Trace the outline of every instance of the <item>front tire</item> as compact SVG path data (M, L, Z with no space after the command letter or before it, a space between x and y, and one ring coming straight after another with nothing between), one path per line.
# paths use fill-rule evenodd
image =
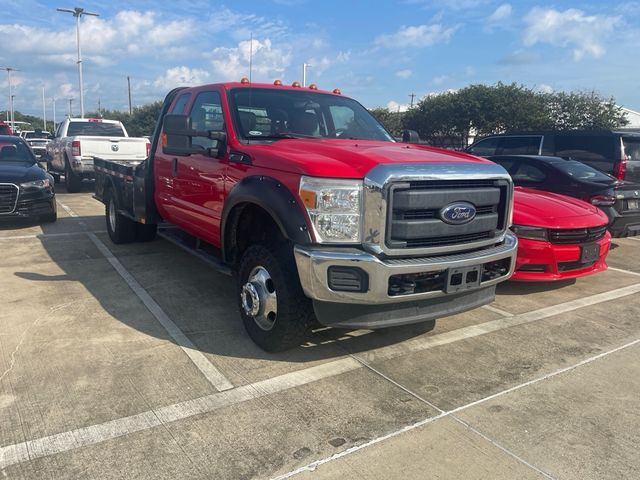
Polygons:
M110 239L116 244L121 244L130 243L134 241L136 237L136 223L132 220L118 213L118 207L114 195L110 193L107 196L105 203L105 212L107 229Z
M278 352L298 346L304 342L314 322L312 303L304 294L301 288L290 242L284 242L279 246L257 244L250 246L242 255L237 277L237 293L241 316L246 330L251 339L266 352Z

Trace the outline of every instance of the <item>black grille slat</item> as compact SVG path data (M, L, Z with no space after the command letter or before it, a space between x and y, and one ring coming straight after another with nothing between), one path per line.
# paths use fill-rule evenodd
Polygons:
M405 220L415 220L424 219L437 218L439 213L440 209L424 209L420 210L410 210L402 212L400 219ZM476 216L491 214L497 212L497 206L484 206L476 208Z
M494 187L498 185L496 181L492 180L470 180L450 181L446 180L434 181L429 180L427 181L415 181L409 182L410 188L411 190L423 189L458 188L481 188Z
M483 232L464 235L460 235L414 240L407 241L407 248L429 247L446 245L451 244L462 244L476 241L489 239L493 237L493 231L486 231L488 232Z
M580 229L552 229L548 231L549 241L556 244L566 244L587 243L597 241L603 238L606 232L606 226L602 226L600 227L596 227Z
M13 212L15 208L18 194L18 188L14 185L0 185L0 214L8 214Z

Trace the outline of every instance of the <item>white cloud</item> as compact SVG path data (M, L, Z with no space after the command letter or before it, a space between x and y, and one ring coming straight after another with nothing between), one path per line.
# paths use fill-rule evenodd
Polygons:
M443 43L448 41L456 30L456 27L445 27L440 24L430 24L432 25L403 26L396 32L392 34L386 34L380 35L375 39L375 43L380 46L388 48L409 47L424 48L439 43Z
M606 51L603 44L605 39L621 24L622 20L620 16L595 15L588 16L582 11L574 8L563 11L559 11L551 8L534 7L525 18L526 28L523 39L525 45L532 46L538 43L544 43L556 46L572 48L573 58L577 61L587 56L598 58L603 56Z
M404 69L396 72L395 75L400 78L406 79L410 77L412 74L413 73L411 69Z
M431 82L432 83L437 86L443 85L445 82L449 80L449 76L445 75L441 75L441 76L434 77Z
M541 84L537 86L536 90L542 93L551 93L555 90L550 85L546 84Z
M387 103L387 109L392 112L405 112L409 109L409 105L407 104L402 104L392 100Z
M157 78L153 83L153 87L161 91L167 92L169 90L179 86L191 86L206 83L209 77L209 73L207 71L199 69L194 69L184 66L178 66L169 69L162 75Z
M187 37L193 30L192 20L162 22L155 12L120 11L113 18L107 19L92 17L83 18L81 28L83 60L103 65L113 64L121 55L148 55L156 47L166 47ZM34 59L56 64L66 64L75 62L76 54L76 40L75 27L70 20L68 29L59 32L20 24L0 24L0 36L12 39L11 53L20 54L29 54Z
M228 48L222 47L215 48L211 53L212 63L214 70L219 78L226 80L233 79L239 79L244 76L249 76L249 69L250 57L253 56L252 63L252 78L256 80L271 81L275 78L282 78L286 68L290 65L292 55L289 48L275 48L272 44L271 40L267 38L262 42L256 39L239 42L237 47Z
M505 3L496 8L496 9L486 20L491 24L495 24L505 20L511 16L512 12L512 7L509 3Z

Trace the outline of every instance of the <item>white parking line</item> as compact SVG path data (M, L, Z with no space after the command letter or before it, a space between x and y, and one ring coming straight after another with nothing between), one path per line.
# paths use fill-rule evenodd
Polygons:
M357 354L366 361L371 362L392 358L455 342L523 324L529 323L585 307L612 300L640 292L640 284L634 284L629 286L606 292L543 308L533 311L462 328L437 335L406 340L401 343L391 345L366 352L361 352Z
M563 368L529 381L501 391L494 394L448 411L444 411L436 416L428 418L362 444L350 448L326 458L312 462L304 466L282 475L273 478L272 480L284 480L304 472L316 470L319 466L352 454L358 451L433 422L442 418L450 416L491 400L554 377L588 364L615 353L640 343L640 338L636 340L584 360L568 367Z
M608 269L611 270L627 274L636 276L640 276L640 273L628 270L618 268L609 266Z
M345 358L303 370L286 374L267 380L239 387L226 391L148 411L135 415L121 418L103 423L7 446L0 448L0 470L15 464L99 443L104 441L212 411L237 403L257 398L282 391L354 370L362 366L353 358Z
M491 311L500 315L504 317L510 317L514 316L514 314L498 308L491 305L485 305L481 308Z
M136 295L143 303L149 311L165 329L175 342L188 356L199 371L203 374L216 390L221 391L232 389L233 385L211 362L184 334L162 309L158 304L126 269L100 239L94 233L87 231L86 234L92 242ZM58 201L62 208L73 217L78 218L72 209Z
M26 235L8 236L0 237L0 241L5 240L12 240L35 239L40 239L61 237L74 236L82 236L86 235L86 231L80 232L73 232L51 233L46 233ZM106 233L106 230L98 230L96 231L91 231L94 233Z
M214 411L222 407L286 390L362 368L362 364L351 357L347 357L218 393L107 422L0 448L0 469L32 459L67 451L154 427L163 424ZM359 352L358 356L368 362L396 357L523 324L540 320L562 313L640 292L640 283L631 286L527 313L490 321L485 324L467 327L454 331L414 340L409 340L397 345L375 349L369 352ZM635 341L629 344L580 362L576 366L584 364L639 342ZM569 367L544 377L552 376L576 367ZM439 417L417 423L417 426L427 423ZM514 387L504 392L512 391L520 387ZM522 385L534 383L540 380L535 380ZM445 414L457 413L458 409Z

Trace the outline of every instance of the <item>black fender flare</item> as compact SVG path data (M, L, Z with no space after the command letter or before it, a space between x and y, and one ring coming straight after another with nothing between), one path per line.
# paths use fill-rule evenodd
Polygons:
M296 244L305 245L312 243L312 239L307 226L304 208L286 186L274 178L266 176L251 176L243 179L234 186L225 199L221 222L222 255L225 262L232 263L231 253L229 247L234 229L238 219L233 213L237 211L236 207L245 204L253 204L265 210L273 219L284 237Z

